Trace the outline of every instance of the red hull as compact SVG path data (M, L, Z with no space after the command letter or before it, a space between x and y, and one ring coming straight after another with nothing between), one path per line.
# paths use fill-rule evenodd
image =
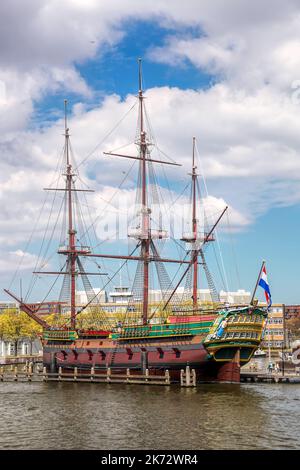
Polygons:
M150 374L160 373L165 370L169 370L171 378L175 380L179 379L180 370L184 369L187 365L196 370L197 380L202 381L218 381L239 382L239 368L235 362L219 363L212 360L202 343L200 337L190 340L172 341L146 342L137 344L132 342L117 343L109 339L78 340L69 344L45 344L43 357L44 365L49 370L55 371L59 367L66 369L72 369L76 367L81 371L88 370L94 367L96 373L104 372L107 368L111 368L115 373L124 371L128 368L137 372L145 368L149 369Z

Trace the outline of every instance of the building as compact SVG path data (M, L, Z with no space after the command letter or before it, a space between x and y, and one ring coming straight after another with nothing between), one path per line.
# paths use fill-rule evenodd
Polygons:
M291 319L300 318L300 305L286 305L285 308L285 317L287 320Z
M220 300L222 302L237 305L247 305L250 303L251 297L251 293L242 289L232 292L226 292L222 290L221 290L219 294Z
M261 346L265 349L281 349L286 346L285 318L285 304L272 304L269 310L268 318L267 322L263 341Z
M48 302L40 302L29 304L28 304L30 308L34 310L38 315L43 316L48 316L52 314L54 314L63 313L66 303L64 302L54 301L50 301Z
M42 354L42 349L41 340L37 339L31 342L29 338L21 338L18 342L17 351L15 351L15 342L13 341L0 339L0 365L1 363L1 358L18 355L18 356L23 355Z
M19 306L16 302L12 301L0 301L0 315L4 311L8 309L18 309L19 307Z
M94 288L91 297L95 296L95 302L104 303L108 302L107 301L107 295L106 291L100 288ZM76 291L76 304L78 307L82 307L86 305L89 301L91 299L89 299L85 290L81 291L77 290L79 291Z

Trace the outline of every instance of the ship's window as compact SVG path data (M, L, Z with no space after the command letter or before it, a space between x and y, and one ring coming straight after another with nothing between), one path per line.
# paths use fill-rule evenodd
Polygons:
M257 334L256 332L252 332L251 338L252 337L254 339L256 339L258 335Z
M133 353L131 349L130 348L126 348L127 353L128 355L128 359L131 360L133 356Z
M159 358L162 359L164 356L164 352L161 348L157 348L157 350L159 354Z
M246 332L241 332L240 334L240 338L245 338L246 336Z
M78 352L74 350L73 351L74 359L77 360L78 356Z
M93 352L91 350L87 350L88 355L88 359L91 360L92 360L93 356Z
M239 317L238 316L233 318L233 322L238 322L239 321Z
M251 332L246 332L246 336L247 338L251 338Z
M63 356L63 360L66 360L68 355L66 352L67 351L61 351L61 352Z
M227 338L233 338L234 334L233 332L229 332L228 334L227 332Z
M178 358L181 356L181 352L177 349L179 348L173 348L173 349L175 353L175 357Z
M233 336L234 338L238 338L240 335L240 333L238 332L234 332Z
M101 356L101 360L105 360L106 356L105 352L103 351L99 351L99 352Z

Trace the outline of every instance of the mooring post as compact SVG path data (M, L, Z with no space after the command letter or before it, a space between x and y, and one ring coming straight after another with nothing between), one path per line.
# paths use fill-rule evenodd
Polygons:
M146 375L145 381L148 382L149 373L149 369L147 368L145 371L145 377Z
M29 382L30 381L31 381L33 373L33 364L31 361L29 364L27 377Z
M146 374L146 370L148 367L148 352L146 351L141 351L141 366L142 374L144 375Z
M190 367L188 366L186 366L186 384L185 384L188 388L191 384L190 379L191 379L190 372Z
M169 370L166 370L165 373L165 382L168 384L170 384L170 377Z
M78 372L78 368L76 367L74 367L74 381L78 380L77 379Z
M18 369L16 365L14 368L14 381L17 381L18 379Z
M111 368L107 368L107 382L110 382L111 381L111 377L110 379L111 375Z
M58 379L59 381L63 378L61 376L62 374L62 367L59 367L58 372Z
M50 373L57 373L57 366L56 353L52 352L50 354Z
M181 369L180 374L180 385L183 386L184 386L184 371L185 370Z
M128 367L126 370L126 380L128 384L130 381L130 370Z
M192 386L196 387L196 374L195 369L192 369Z
M91 369L91 373L90 378L92 382L94 379L95 369L92 365Z
M46 381L47 379L47 369L44 365L43 370L43 380Z

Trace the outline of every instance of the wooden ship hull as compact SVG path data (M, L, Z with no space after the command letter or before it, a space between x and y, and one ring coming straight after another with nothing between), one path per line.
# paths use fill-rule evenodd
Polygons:
M246 364L251 358L260 343L265 323L265 313L262 309L245 308L201 317L192 316L182 319L171 317L168 323L159 325L155 324L146 326L140 325L125 328L120 332L82 332L58 330L45 331L43 342L43 362L48 371L56 372L60 366L64 370L77 368L80 372L89 371L93 367L96 373L106 372L109 367L115 372L125 373L127 369L143 374L147 368L150 374L159 374L168 369L171 378L175 380L179 378L180 371L188 365L196 371L198 381L215 381L240 382L240 366Z

